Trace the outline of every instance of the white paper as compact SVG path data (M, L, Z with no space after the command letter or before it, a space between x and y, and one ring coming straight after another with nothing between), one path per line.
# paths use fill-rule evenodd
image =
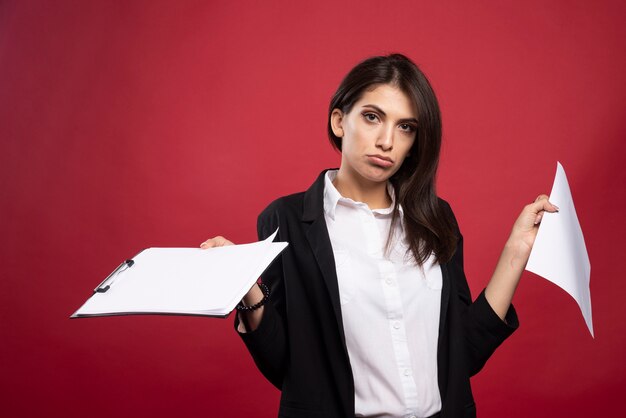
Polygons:
M590 293L590 263L586 248L582 231L576 213L566 174L561 164L557 162L557 170L549 201L559 207L559 213L544 213L530 257L525 269L544 278L560 287L573 297L578 304L590 333L594 337Z
M134 264L109 280L110 287L106 292L93 294L83 306L72 317L107 315L152 313L226 316L252 287L260 275L274 259L288 244L284 242L272 242L278 231L263 241L253 243L204 249L196 248L148 248L133 258Z

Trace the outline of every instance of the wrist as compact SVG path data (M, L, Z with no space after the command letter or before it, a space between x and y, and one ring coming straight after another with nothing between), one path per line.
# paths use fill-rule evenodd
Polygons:
M529 259L531 247L520 237L512 233L511 235L505 244L503 251L503 256L508 260L507 264L512 267L524 269Z
M257 283L257 286L252 286L260 292L262 297L257 302L253 302L254 295L250 295L249 301L247 302L245 296L242 300L235 308L239 311L254 311L262 307L267 301L269 297L270 293L269 287L263 283ZM252 289L248 293L254 292ZM254 303L247 303L252 302Z
M258 284L255 284L242 299L242 301L246 306L250 306L254 305L262 300L264 296L262 291L259 287Z

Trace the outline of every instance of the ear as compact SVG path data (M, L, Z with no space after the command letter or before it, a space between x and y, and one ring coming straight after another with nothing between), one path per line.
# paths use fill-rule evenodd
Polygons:
M339 138L343 137L344 133L342 125L344 114L340 109L335 108L331 113L330 120L331 127L334 134L336 136Z

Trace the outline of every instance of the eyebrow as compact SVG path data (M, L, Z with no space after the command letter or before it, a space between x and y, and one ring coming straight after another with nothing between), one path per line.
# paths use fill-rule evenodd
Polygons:
M379 107L376 105L370 104L366 104L362 106L364 107L368 107L372 108L380 113L384 116L387 116L385 112ZM402 123L406 123L411 122L417 125L419 121L415 118L403 118L405 119L401 119L397 122Z

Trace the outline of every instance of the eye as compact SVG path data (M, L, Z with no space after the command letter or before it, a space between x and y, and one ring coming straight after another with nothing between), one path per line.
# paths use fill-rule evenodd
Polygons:
M379 121L379 116L374 113L368 112L362 114L366 121L374 123L375 122Z
M414 125L405 123L399 125L400 129L405 132L410 133L414 133L417 129Z

